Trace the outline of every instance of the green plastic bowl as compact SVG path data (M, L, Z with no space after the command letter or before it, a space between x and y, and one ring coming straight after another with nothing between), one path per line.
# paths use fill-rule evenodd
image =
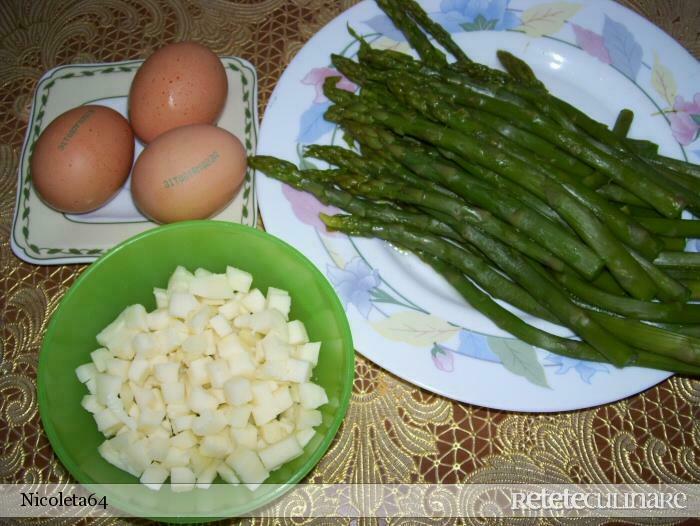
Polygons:
M182 522L244 515L280 496L303 478L318 462L333 440L348 407L354 372L354 354L350 329L342 306L329 282L299 251L267 233L236 224L213 221L190 221L159 227L136 236L115 247L85 270L66 294L49 324L40 355L38 373L39 410L46 433L57 456L76 480L92 491L106 496L108 504L132 515ZM155 308L152 288L166 286L168 278L178 264L191 270L202 267L214 272L222 272L230 265L249 271L254 277L253 286L265 291L269 285L288 290L292 298L290 318L303 321L312 341L323 341L318 364L313 371L313 381L323 386L330 402L320 408L323 418L316 435L304 449L303 455L274 471L264 485L252 492L245 487L215 484L208 489L174 494L166 483L158 493L136 485L137 479L106 462L96 449L104 439L90 414L79 403L88 390L78 380L74 371L80 365L90 361L89 353L99 347L94 337L129 304L142 303L149 311Z

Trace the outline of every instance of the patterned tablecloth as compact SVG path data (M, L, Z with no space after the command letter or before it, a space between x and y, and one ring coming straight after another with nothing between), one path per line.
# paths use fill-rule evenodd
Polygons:
M0 279L0 482L62 482L70 477L54 455L39 421L35 381L39 350L46 325L57 304L84 266L35 266L19 261L10 251L9 238L15 199L17 163L35 85L43 72L59 64L115 61L145 57L165 43L188 39L200 41L219 54L241 56L257 66L261 116L276 81L293 56L316 31L355 1L349 0L72 0L42 1L5 0L0 3ZM676 377L629 399L589 410L547 415L530 415L491 410L454 402L428 393L397 378L358 356L352 402L334 444L308 478L314 482L547 482L700 482L700 382ZM621 0L623 4L645 16L681 42L696 57L700 56L700 2L680 0Z

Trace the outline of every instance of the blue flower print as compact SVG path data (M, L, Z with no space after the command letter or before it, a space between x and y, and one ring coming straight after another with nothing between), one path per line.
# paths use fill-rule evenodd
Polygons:
M555 374L559 375L567 373L570 369L574 369L585 383L590 384L592 378L596 373L601 372L609 373L609 367L604 364L579 360L553 354L550 354L544 359L547 364L558 366Z
M338 293L345 309L347 310L348 304L353 304L364 318L368 318L372 306L371 295L371 291L380 284L380 278L377 270L370 268L360 257L355 257L342 269L338 267L329 265L327 267L327 275Z
M442 0L440 7L440 12L432 15L436 22L440 23L445 29L451 33L466 31L493 30L508 30L520 25L520 21L514 13L507 10L510 0Z

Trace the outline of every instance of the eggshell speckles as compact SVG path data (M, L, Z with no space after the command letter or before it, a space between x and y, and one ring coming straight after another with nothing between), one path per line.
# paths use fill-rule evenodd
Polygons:
M50 123L37 140L30 162L31 177L36 191L40 198L50 206L62 212L77 213L89 212L100 207L112 198L124 183L132 166L134 151L134 139L132 131L126 119L114 110L99 105L88 105L75 108L60 115Z
M212 125L188 125L171 130L161 135L145 148L137 160L132 173L131 190L135 203L144 214L156 221L162 223L193 219L204 219L220 211L234 198L244 179L247 164L245 149L239 140L227 131Z
M205 46L192 42L182 42L168 45L160 49L147 59L137 72L132 83L129 98L129 118L135 133L142 141L149 143L162 133L180 126L192 124L212 124L216 122L224 106L228 90L228 84L224 68L218 57Z

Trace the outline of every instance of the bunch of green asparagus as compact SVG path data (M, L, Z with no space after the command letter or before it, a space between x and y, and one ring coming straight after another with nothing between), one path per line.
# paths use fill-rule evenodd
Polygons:
M361 153L336 146L309 146L304 155L326 161L336 169L299 171L291 162L259 155L248 160L253 168L342 209L348 214L321 217L328 228L356 236L376 237L415 253L454 286L468 303L506 331L528 343L568 357L611 363L618 367L634 365L693 375L700 375L700 305L691 301L700 298L700 255L684 252L686 237L700 237L700 221L680 219L682 210L700 213L700 167L659 155L654 143L626 138L633 115L624 109L612 130L550 94L525 62L502 50L497 55L506 72L472 62L441 27L433 22L414 0L378 0L378 4L403 33L421 59L392 51L374 49L351 30L360 43L357 61L332 54L334 68L361 87L358 95L336 88L338 77L326 79L323 91L333 103L324 117L338 124ZM581 340L558 337L530 325L493 300L502 300L527 313L570 328ZM449 63L444 51L456 59Z

